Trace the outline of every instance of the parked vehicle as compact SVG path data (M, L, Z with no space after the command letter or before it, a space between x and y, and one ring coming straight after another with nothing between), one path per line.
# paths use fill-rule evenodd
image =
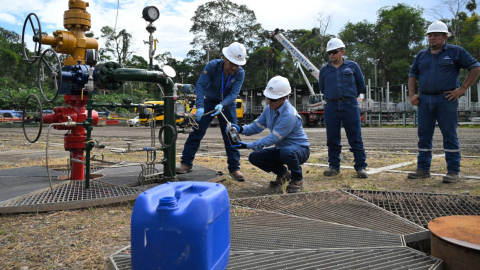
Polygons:
M128 125L129 127L133 127L133 126L137 127L141 125L139 121L139 116L134 117L136 118L130 119L128 121Z
M22 120L22 111L6 110L0 110L0 123L9 122L23 121Z

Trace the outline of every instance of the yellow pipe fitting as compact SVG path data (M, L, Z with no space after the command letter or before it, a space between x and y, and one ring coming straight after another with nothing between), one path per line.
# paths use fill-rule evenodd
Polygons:
M89 31L91 26L91 18L90 14L86 10L90 3L80 0L69 0L69 10L64 12L64 26L67 30L71 30L74 28L81 28L85 31Z
M53 36L42 36L42 44L50 45L58 53L68 54L71 55L64 60L64 65L76 65L80 59L83 65L84 63L85 54L87 49L91 49L98 50L98 41L94 38L89 38L84 35L86 31L90 30L91 22L90 14L86 10L90 3L80 0L69 0L69 10L64 12L64 26L68 31L57 30L53 34Z

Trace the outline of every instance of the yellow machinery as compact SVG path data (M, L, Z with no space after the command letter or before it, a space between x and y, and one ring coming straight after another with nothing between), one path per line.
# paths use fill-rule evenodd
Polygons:
M98 51L98 41L94 38L89 38L85 36L85 32L90 30L91 26L91 19L90 15L86 10L90 3L80 0L69 0L69 10L64 11L64 27L69 31L58 30L54 31L53 36L43 35L40 43L50 45L57 53L61 53L69 55L64 62L64 66L75 65L79 63L77 62L81 60L81 64L85 64L85 55L88 49Z

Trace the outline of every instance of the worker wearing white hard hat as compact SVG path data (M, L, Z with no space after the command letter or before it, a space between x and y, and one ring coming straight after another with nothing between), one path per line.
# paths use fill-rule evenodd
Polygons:
M176 173L181 174L191 172L196 153L204 136L214 117L222 112L230 123L237 123L236 104L235 100L239 94L241 88L244 81L245 73L241 66L246 64L246 50L243 44L234 42L228 46L222 49L223 56L222 59L216 59L209 62L203 70L197 82L195 90L196 92L196 119L198 123L198 128L191 132L185 144L181 159L181 165L176 168ZM231 176L238 181L244 181L245 177L240 170L240 154L238 150L230 146L230 142L226 134L222 133L227 157L228 169ZM227 123L223 116L218 116L219 125L222 131L226 128ZM214 113L204 115L205 112L211 112L214 111Z
M443 145L447 167L447 173L443 178L443 183L454 183L459 181L461 150L456 130L458 125L458 98L464 94L475 82L480 72L480 63L475 59L462 47L448 44L447 40L451 35L446 24L440 21L435 21L428 27L427 32L429 47L418 52L412 65L409 76L409 98L412 105L418 106L417 112L418 116L418 135L419 139L418 146L417 167L416 172L408 174L408 179L414 179L429 178L431 165L433 146L433 135L437 121L443 136ZM468 75L461 84L459 80L460 69L468 69ZM417 81L419 84L419 94L416 94Z
M232 147L243 149L251 149L256 150L249 155L249 160L251 164L267 172L273 172L277 176L275 181L270 181L270 186L276 188L288 183L287 192L292 193L300 191L303 186L303 175L301 165L308 160L310 153L310 144L308 138L303 130L301 117L288 100L288 96L291 92L291 88L288 79L280 76L275 76L268 83L263 93L269 103L260 116L251 124L242 126L234 125L241 134L248 136L260 133L267 128L270 130L270 134L256 141L247 143L242 141Z
M329 62L321 68L319 75L319 88L325 99L324 121L326 125L329 168L323 172L325 176L333 176L340 173L341 153L342 146L341 141L341 131L342 125L345 130L350 147L350 151L354 154L354 167L357 172L357 177L362 178L369 178L366 169L367 165L366 160L366 156L361 133L361 124L360 113L357 98L366 89L362 71L356 62L347 60L343 58L345 51L345 44L340 38L333 38L328 41L326 51L329 57Z

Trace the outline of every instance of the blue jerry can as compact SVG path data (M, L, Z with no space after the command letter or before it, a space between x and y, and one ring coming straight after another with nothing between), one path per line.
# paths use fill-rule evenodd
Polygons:
M184 270L193 269L225 269L228 263L230 248L230 217L228 192L224 186L220 184L205 182L170 182L145 191L139 195L134 206L131 222L131 261L133 270L144 269L180 269Z

